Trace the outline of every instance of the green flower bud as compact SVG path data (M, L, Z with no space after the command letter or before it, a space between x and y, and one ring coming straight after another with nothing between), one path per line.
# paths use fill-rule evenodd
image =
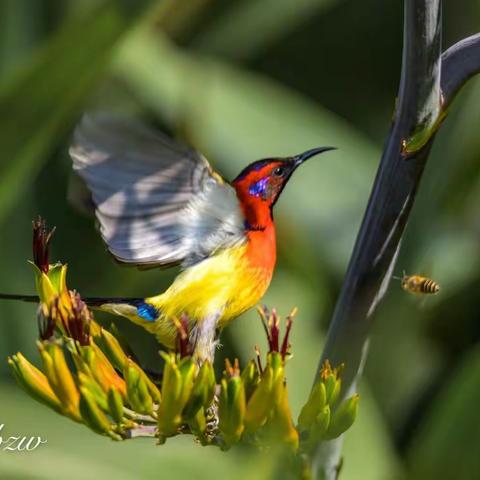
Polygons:
M205 410L202 406L193 417L191 417L188 423L192 432L198 439L202 445L207 445L209 442L206 437L205 434L207 426Z
M198 367L191 357L186 357L179 360L178 366L182 379L182 389L180 399L182 405L182 411L190 397L193 388L195 377L198 371Z
M83 372L79 372L78 375L80 386L88 390L95 400L97 404L101 407L103 411L108 412L109 410L107 401L107 397L105 393L101 387L95 380L92 376L87 374Z
M67 265L63 265L60 263L56 263L55 265L51 265L47 274L53 288L56 293L59 294L67 291L66 278L67 269Z
M268 363L264 370L259 383L248 402L245 417L245 429L249 434L254 432L265 424L268 416L271 411L274 401L273 389L274 385L274 373L272 368Z
M306 430L310 429L318 414L325 406L327 402L326 388L323 381L318 381L314 386L311 392L308 400L301 410L298 420L298 425L300 430Z
M341 387L341 379L337 378L337 376L333 374L329 374L325 380L326 396L326 401L330 406L334 406L337 400L340 393Z
M159 437L166 437L174 435L182 424L182 413L190 397L193 388L195 375L198 368L190 357L182 358L177 364L177 357L173 354L164 354L165 362L164 375L162 384L161 399L157 412L158 424L157 422Z
M109 412L111 416L117 424L121 423L123 419L123 400L121 395L112 387L108 392L107 397Z
M359 395L356 394L341 403L337 409L333 412L326 435L326 439L333 439L338 437L351 427L355 420L358 412Z
M196 416L197 412L202 408L208 408L211 404L214 398L216 383L215 376L213 368L210 362L207 359L201 366L197 376L196 376L190 398L185 408L184 413L185 418L189 419Z
M237 443L240 439L244 429L244 420L246 409L245 391L242 379L237 375L232 377L222 379L218 410L219 422L219 428L222 434L223 439L227 446Z
M134 362L128 360L124 373L124 375L127 387L127 397L130 404L135 411L144 414L153 414L153 400L148 391L148 388L145 382L140 369Z
M254 360L250 360L242 372L241 377L244 385L247 402L249 400L258 383L260 379L257 367Z
M112 427L106 415L102 411L95 401L93 395L84 387L80 387L80 400L79 405L82 418L85 424L94 431L101 434L105 434L117 440L121 440L121 437L113 432Z
M324 438L329 427L331 418L331 410L329 405L325 405L320 411L311 426L310 430L310 434L309 441L314 445Z

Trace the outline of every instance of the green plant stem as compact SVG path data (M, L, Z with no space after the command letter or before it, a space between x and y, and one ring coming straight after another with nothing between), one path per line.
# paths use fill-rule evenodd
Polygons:
M126 416L132 420L142 422L153 423L157 424L157 420L153 417L149 415L143 415L136 412L123 406L123 410Z

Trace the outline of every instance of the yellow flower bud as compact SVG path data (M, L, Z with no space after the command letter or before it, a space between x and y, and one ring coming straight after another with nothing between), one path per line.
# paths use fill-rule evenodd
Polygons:
M35 288L39 296L40 302L45 304L50 305L51 303L57 295L57 293L52 283L47 274L42 272L34 263L30 262L34 270L35 274Z
M79 420L78 404L79 402L79 394L73 376L69 369L62 349L60 345L56 343L45 343L37 342L44 367L45 373L50 385L62 404L62 410L64 414L77 421Z
M60 413L62 409L60 401L52 389L45 375L33 365L19 352L11 357L8 357L8 362L12 369L16 380L25 391L35 399Z
M121 347L117 339L109 332L103 328L99 328L98 334L93 333L95 337L95 342L102 350L111 362L118 370L123 371L128 358Z
M288 399L288 391L286 385L283 385L278 399L270 422L271 422L272 432L275 434L274 439L276 442L284 444L288 446L290 450L295 451L298 449L299 443L299 435L293 424L291 412Z
M93 376L105 393L112 387L116 389L125 399L126 395L126 387L125 382L117 373L105 355L95 343L90 344L92 345L83 346L79 346L81 358L89 367Z

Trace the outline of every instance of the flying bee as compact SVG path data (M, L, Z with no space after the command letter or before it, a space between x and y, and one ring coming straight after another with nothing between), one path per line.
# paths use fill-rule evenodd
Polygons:
M440 288L437 282L427 277L419 275L406 275L405 271L400 279L402 288L406 291L413 294L422 295L426 295L435 294L439 292Z

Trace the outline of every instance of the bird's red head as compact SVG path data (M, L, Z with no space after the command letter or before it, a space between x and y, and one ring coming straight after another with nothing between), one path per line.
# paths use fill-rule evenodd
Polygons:
M248 228L255 230L262 230L272 222L272 208L278 199L284 187L297 167L310 158L323 152L334 149L334 147L321 147L309 150L301 154L292 157L263 159L252 163L242 170L232 183L240 200L246 219Z

